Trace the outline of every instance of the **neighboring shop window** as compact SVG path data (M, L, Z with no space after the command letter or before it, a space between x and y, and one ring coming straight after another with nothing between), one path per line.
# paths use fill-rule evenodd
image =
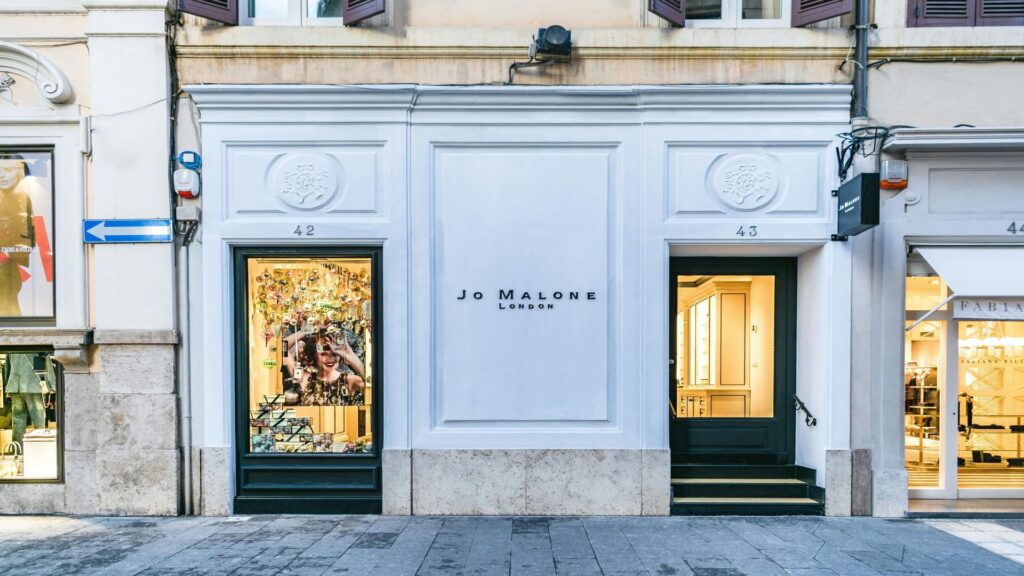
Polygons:
M53 223L53 173L52 152L48 150L0 148L0 321L16 319L52 319L54 315L54 277L52 243Z
M372 260L368 257L294 257L249 257L246 268L248 299L249 423L250 453L316 453L355 454L372 452L373 357L372 353L373 295Z
M50 351L0 350L0 362L4 394L0 395L0 482L21 480L32 481L60 480L60 467L59 432L61 425L61 396L60 371L54 363Z

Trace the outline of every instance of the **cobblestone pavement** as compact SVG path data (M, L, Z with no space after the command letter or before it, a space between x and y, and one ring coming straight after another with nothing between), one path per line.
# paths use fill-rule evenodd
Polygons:
M24 576L37 575L326 575L657 575L737 576L914 574L1000 576L1024 573L1024 520L901 520L790 517L557 518L310 516L261 516L218 518L97 518L0 516L0 574Z

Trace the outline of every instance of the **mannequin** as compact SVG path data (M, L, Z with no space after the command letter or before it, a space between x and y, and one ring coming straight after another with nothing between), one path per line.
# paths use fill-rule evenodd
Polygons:
M45 356L34 353L19 353L7 353L7 359L3 370L5 382L4 388L6 396L11 402L13 441L20 445L25 434L29 419L36 429L46 428L45 407L45 395L53 384L53 374L52 363ZM43 356L47 376L41 381L35 370L34 365L39 356Z

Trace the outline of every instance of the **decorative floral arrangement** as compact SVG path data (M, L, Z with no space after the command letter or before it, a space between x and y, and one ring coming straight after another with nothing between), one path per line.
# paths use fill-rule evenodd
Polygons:
M366 453L372 451L372 443L363 438L362 438L352 442L346 442L342 448L341 453Z
M263 318L265 344L269 345L274 336L280 336L286 327L301 328L305 326L323 328L329 333L349 331L360 337L371 328L372 292L369 273L351 271L334 262L321 262L318 269L273 269L256 276L253 298L255 311Z

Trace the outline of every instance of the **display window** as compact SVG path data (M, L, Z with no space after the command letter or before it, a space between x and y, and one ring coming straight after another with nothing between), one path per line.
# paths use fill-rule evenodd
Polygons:
M49 351L9 349L0 351L0 374L3 392L0 396L0 482L23 481L58 481L61 477L61 371Z
M976 497L1004 497L1024 488L1024 321L1010 320L957 318L951 311L958 301L948 283L919 258L909 261L905 300L904 387L905 391L904 420L905 455L909 486L915 496L933 498Z
M249 454L368 454L374 451L373 416L375 368L374 363L374 275L371 257L331 257L249 256L245 265L247 300L248 406Z
M53 218L54 179L52 150L29 148L0 148L0 321L17 322L21 319L52 319L54 315Z
M774 413L775 278L769 275L732 276L728 275L684 275L677 278L677 304L675 378L676 388L675 409L677 418L772 418Z

